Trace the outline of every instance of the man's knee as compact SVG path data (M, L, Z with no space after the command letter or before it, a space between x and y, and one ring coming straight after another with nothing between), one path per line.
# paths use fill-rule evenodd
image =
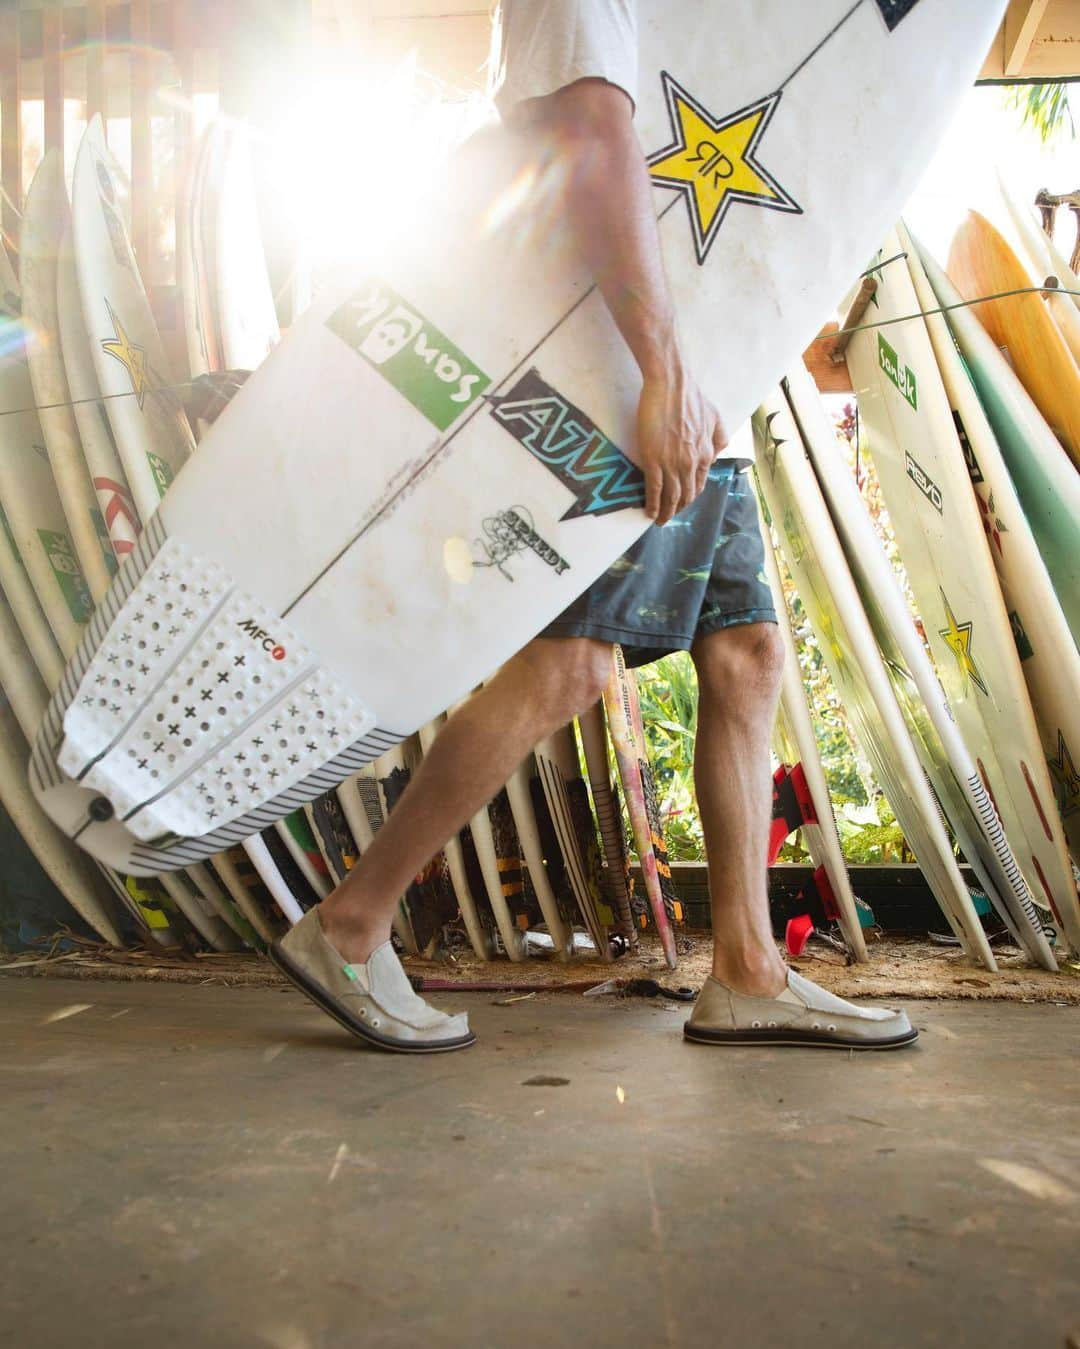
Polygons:
M736 701L745 708L748 703L773 704L779 691L784 661L784 647L777 624L760 622L731 627L707 635L696 642L692 651L702 697L729 705Z
M558 723L568 721L593 704L601 697L611 677L613 665L613 649L611 644L593 639L592 638L537 638L522 651L518 658L529 665L536 692Z

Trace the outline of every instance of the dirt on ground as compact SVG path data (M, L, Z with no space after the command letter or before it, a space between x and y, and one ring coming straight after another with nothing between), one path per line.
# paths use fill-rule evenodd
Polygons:
M849 965L844 954L819 938L812 938L802 956L788 960L792 967L839 995L851 998L897 998L987 1000L1080 1005L1080 962L1062 954L1057 975L1033 967L1017 947L996 945L997 974L974 965L959 951L925 939L871 935L869 964ZM528 996L659 996L682 989L697 993L710 971L711 946L708 933L680 935L681 954L678 970L667 969L657 941L643 936L638 949L611 963L582 956L565 962L536 956L523 963L480 960L467 950L437 961L405 956L404 965L411 978L423 981L422 991L483 990L499 1001ZM47 951L0 956L0 974L9 977L45 977L265 987L283 986L286 982L265 957L253 952L226 954L157 949L119 951L68 937Z

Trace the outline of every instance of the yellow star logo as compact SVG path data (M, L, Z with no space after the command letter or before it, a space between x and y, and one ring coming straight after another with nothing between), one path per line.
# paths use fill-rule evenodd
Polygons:
M1058 735L1057 756L1047 761L1054 780L1059 790L1058 803L1060 812L1063 818L1070 816L1080 808L1080 777L1072 755L1060 729Z
M969 679L983 694L988 696L988 691L975 663L972 652L973 624L970 622L959 624L942 589L941 595L945 610L948 626L938 632L955 656L965 682L965 689Z
M102 349L121 363L128 372L140 410L142 410L146 394L150 389L149 373L143 348L131 342L111 305L106 299L106 304L114 332L114 339L102 341Z
M699 265L703 264L732 203L741 202L800 215L803 211L756 159L757 148L782 96L778 91L721 119L716 119L665 71L662 76L674 141L647 158L653 182L680 191L687 199Z

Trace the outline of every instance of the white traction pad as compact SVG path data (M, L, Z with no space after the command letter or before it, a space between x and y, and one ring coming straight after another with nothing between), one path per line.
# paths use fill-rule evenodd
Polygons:
M168 539L125 601L88 666L64 718L64 739L57 761L66 774L106 796L131 833L146 842L168 832L191 837L208 833L274 799L286 787L322 766L375 726L374 714L352 697L282 620L239 589L221 567L198 557L180 541Z

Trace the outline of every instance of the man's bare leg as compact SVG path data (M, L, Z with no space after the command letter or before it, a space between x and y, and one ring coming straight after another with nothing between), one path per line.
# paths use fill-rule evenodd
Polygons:
M772 935L768 903L766 859L771 810L769 742L778 699L783 651L776 626L767 622L723 629L697 640L692 652L699 679L699 711L695 758L695 781L708 859L714 946L713 975L738 992L775 997L786 985L787 972Z
M398 899L426 863L471 816L495 796L532 746L597 700L611 675L612 646L583 637L534 640L446 723L402 797L358 864L319 908L326 939L351 963L363 963L375 948L388 939Z

